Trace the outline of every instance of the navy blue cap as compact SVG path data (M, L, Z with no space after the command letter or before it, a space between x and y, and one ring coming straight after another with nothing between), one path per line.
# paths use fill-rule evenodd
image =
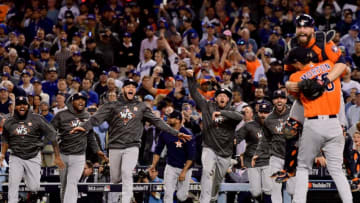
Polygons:
M31 60L28 60L27 63L29 65L35 65L35 62Z
M272 111L272 107L270 103L266 102L263 102L259 104L259 112L266 113L270 113Z
M206 27L209 28L215 28L215 27L212 23L208 23Z
M1 75L1 76L5 76L9 78L11 77L9 73L5 72L4 71Z
M81 33L80 32L76 32L75 31L74 36L81 37Z
M2 90L7 91L9 90L5 87L0 87L0 91L4 91Z
M90 20L96 20L96 18L94 14L88 14L87 19Z
M44 47L41 49L41 53L45 53L43 52L49 53L50 51L48 48Z
M295 35L291 33L286 33L285 36L286 38L290 37L291 38Z
M159 21L163 23L166 23L167 22L165 18L163 17L161 17Z
M351 26L350 30L359 31L360 29L358 25L355 24Z
M230 70L226 70L225 69L224 74L231 75L232 74Z
M184 79L181 75L177 75L175 78L175 81L184 81Z
M198 34L196 32L192 32L190 35L190 38L193 39L198 38Z
M35 69L31 66L27 65L25 68L25 70L29 70L29 69L33 71L34 73Z
M40 57L40 51L38 49L34 49L29 53L31 54L35 57Z
M23 58L18 58L17 61L17 63L25 63L25 59Z
M103 70L100 75L108 75L108 72L104 70Z
M118 73L120 72L119 67L115 66L113 66L110 68L110 72L111 71Z
M209 41L208 40L205 44L205 46L210 45L212 46L213 44L213 42Z
M32 84L39 83L41 84L41 80L37 78L33 78L32 83Z
M150 30L153 31L153 27L151 25L147 25L146 28L146 30Z
M26 74L26 75L31 76L30 72L24 70L23 72L22 70L21 77Z
M79 51L75 51L73 54L73 56L81 56L81 52Z
M246 41L242 39L240 39L237 41L237 45L246 45Z
M274 34L278 36L280 34L275 30L271 30L271 34Z
M125 32L123 36L124 37L131 37L131 34L129 32Z
M79 77L73 77L72 81L74 81L80 84L81 84L81 81Z
M175 110L171 113L170 114L168 117L169 118L175 118L181 121L182 119L182 115L180 111L176 110Z

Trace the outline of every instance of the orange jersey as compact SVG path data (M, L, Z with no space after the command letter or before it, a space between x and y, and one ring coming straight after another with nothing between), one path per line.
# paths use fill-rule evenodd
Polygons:
M340 109L341 87L340 79L338 78L329 84L323 94L318 98L314 100L307 100L301 92L299 97L304 107L304 117L312 117L320 115L333 115L338 114ZM317 64L312 63L306 66L301 70L295 73L290 76L290 81L297 82L306 79L311 79L316 78L321 79L327 76L327 74L334 68L334 64L331 60L327 60L320 63L315 63Z
M167 95L173 90L165 89L156 89L156 95L162 94L163 95Z
M209 100L213 98L215 94L215 90L209 91L207 91L205 92L200 89L198 89L198 92L207 100Z
M257 68L259 68L261 65L260 61L261 60L257 59L254 61L246 61L246 65L247 71L251 74L252 78L253 80L255 75Z
M311 48L313 51L317 56L319 62L323 62L325 60L330 60L333 64L337 63L341 55L341 50L337 47L333 41L328 41L330 42L325 43L324 51L326 55L327 56L323 56L322 50L317 45L313 45L316 41L314 37L313 37L308 44L307 48ZM292 66L286 65L284 67L285 72L286 71L294 71L294 69Z

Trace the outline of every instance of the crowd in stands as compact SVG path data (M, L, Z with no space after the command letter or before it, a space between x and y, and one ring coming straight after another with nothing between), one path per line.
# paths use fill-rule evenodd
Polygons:
M244 115L244 120L237 126L238 130L248 120L257 115L259 104L266 102L271 103L273 92L279 89L285 90L283 61L289 40L295 36L295 19L299 14L308 13L314 17L317 30L326 32L330 30L336 30L333 40L344 56L350 71L342 77L343 96L346 104L347 128L353 137L356 149L360 149L360 130L356 126L360 119L360 1L350 0L263 0L259 1L211 0L171 0L165 1L133 0L0 0L0 112L3 120L12 114L16 96L28 96L32 112L42 115L50 122L54 115L67 108L66 104L68 96L81 91L88 94L87 111L93 115L103 103L117 100L124 80L132 79L138 83L137 96L158 116L165 120L172 111L177 110L183 112L184 126L191 130L196 140L197 151L196 166L201 166L201 149L202 119L197 105L189 95L186 70L192 69L198 82L198 91L208 100L212 100L216 89L227 88L233 92L232 105ZM152 158L160 131L151 125L146 123L141 145L138 165L146 166L152 164ZM101 126L94 128L99 146L106 153L108 124L104 122ZM86 181L90 170L101 165L96 157L89 155L82 180ZM246 182L241 175L243 170L229 169L228 182ZM246 143L242 142L238 146L234 146L234 160L243 153ZM157 174L149 174L150 183L162 181ZM148 202L161 202L161 198L150 196ZM50 161L45 159L45 165L51 165ZM293 100L289 97L288 103L290 106Z

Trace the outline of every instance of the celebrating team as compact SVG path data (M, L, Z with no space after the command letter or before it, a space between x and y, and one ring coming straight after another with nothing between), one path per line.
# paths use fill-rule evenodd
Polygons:
M202 113L203 133L201 192L200 202L205 203L216 200L221 182L230 166L234 140L238 142L244 139L249 142L245 151L245 166L249 168L250 189L253 197L258 198L262 196L265 202L281 202L282 184L269 178L272 174L279 180L285 181L296 174L295 172L279 171L290 163L294 169L294 160L297 160L296 177L289 180L296 182L287 188L293 196L293 202L299 203L306 202L308 172L320 150L324 153L330 174L334 180L343 202L352 202L351 189L342 171L343 158L339 152L343 150L345 140L341 129L343 109L339 77L346 69L343 58L331 39L332 33L315 33L313 18L306 14L296 17L296 37L290 42L291 48L285 60L289 74L288 90L297 100L290 110L286 105L286 93L278 89L273 95L274 110L269 103L259 103L258 119L248 122L235 133L236 126L243 118L240 112L235 111L231 104L232 93L226 89L220 88L216 90L214 101L208 101L198 91L195 77L192 70L187 70L186 74L190 94ZM136 165L145 121L148 121L163 131L161 135L149 170L155 170L163 148L167 146L167 163L164 175L165 183L165 202L173 202L173 194L177 187L177 198L181 201L186 200L193 165L195 146L191 132L182 125L182 113L175 111L170 114L167 123L155 116L145 103L137 100L135 96L138 83L130 79L124 82L122 92L117 101L105 103L93 116L89 116L84 110L88 98L80 92L72 95L68 101L68 109L57 114L49 126L42 117L31 113L26 97L18 97L15 102L15 114L5 122L2 137L1 164L8 148L12 151L10 158L9 191L9 202L18 202L18 187L23 176L30 190L38 190L40 182L40 153L42 135L48 136L54 147L56 162L60 169L62 202L77 202L77 184L85 164L85 150L87 145L104 160L109 161L96 145L92 129L105 121L109 122L109 153L111 183L124 183L120 202L127 203L131 201L133 187L132 172ZM316 78L325 90L319 97L311 100L304 95L297 85L301 81ZM299 132L289 139L289 135L284 131L284 127L295 128L292 121L296 121L296 126L303 126L302 135L299 139ZM119 193L112 193L110 202L119 202ZM59 146L55 138L57 130L61 141ZM351 186L358 188L355 176ZM289 156L293 152L292 148L298 156ZM285 124L289 117L289 122Z

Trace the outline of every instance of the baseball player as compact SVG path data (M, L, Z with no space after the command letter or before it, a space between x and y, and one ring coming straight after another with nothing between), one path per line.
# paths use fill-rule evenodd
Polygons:
M237 142L240 142L245 139L246 143L246 149L243 156L244 165L248 170L248 175L250 186L250 191L253 197L257 199L261 199L261 194L264 193L263 198L265 202L271 202L271 184L269 162L270 153L269 144L265 138L268 137L267 133L269 132L264 129L264 122L267 117L271 111L271 105L266 102L260 104L258 113L254 120L247 123L237 131ZM261 140L262 142L262 146L260 149L258 146Z
M188 191L192 173L191 167L195 158L196 147L195 146L195 140L194 138L187 142L183 142L177 137L168 135L168 133L164 132L159 135L159 139L155 149L155 153L153 157L153 161L150 170L154 170L160 158L161 153L166 145L167 151L167 162L164 173L164 186L165 192L164 199L164 203L173 203L173 198L175 190L177 190L176 196L178 200L182 202L186 200L188 196ZM182 114L178 111L174 110L167 118L167 123L172 127L180 132L190 135L192 135L191 131L182 126Z
M266 133L270 146L270 170L271 174L283 169L284 164L285 154L286 140L283 134L283 130L285 123L288 118L290 112L290 108L286 105L287 101L287 97L285 92L281 90L277 90L273 92L272 103L273 101L274 109L270 114L265 121L265 127L269 133ZM276 183L275 180L272 180L271 195L272 202L282 202L282 183ZM287 181L287 191L293 191L289 189L295 184L290 184Z
M325 60L329 60L335 64L333 69L323 78L324 82L323 85L325 86L332 81L339 77L346 67L344 58L341 54L341 52L331 39L335 36L335 31L330 31L326 33L320 31L316 32L314 30L315 21L310 15L302 14L296 18L296 36L289 41L288 50L298 47L305 47L311 50L313 62L321 62ZM279 176L276 181L285 181L290 177L295 175L295 171L297 159L298 148L296 144L301 131L304 120L303 114L304 110L302 106L298 100L295 101L291 108L289 118L286 124L287 130L292 137L286 141L286 145L285 170L277 172L273 176ZM299 90L297 82L287 81L286 86L289 91L298 92ZM346 125L346 120L343 99L341 99L341 108L339 118L344 125ZM284 68L286 73L289 75L297 70L290 64L285 64ZM284 78L286 80L288 76Z
M134 80L130 79L123 82L122 93L118 101L110 102L103 104L98 110L88 121L73 129L70 133L74 133L78 131L90 131L94 126L98 126L106 120L109 124L109 144L110 178L112 183L123 183L122 203L129 203L133 194L133 183L132 172L136 165L138 158L139 149L141 142L141 138L143 131L144 121L148 121L158 128L182 139L188 140L192 137L174 129L169 126L162 120L154 115L151 109L147 107L145 103L138 101L135 97L137 84ZM112 193L111 202L118 202L119 197L119 193Z
M2 139L2 146L0 159L0 163L4 161L5 154L8 148L11 150L9 165L10 168L9 173L9 182L8 203L18 203L18 197L19 185L23 177L26 185L31 191L37 191L40 186L40 181L41 159L40 150L43 144L42 138L44 134L52 143L55 154L55 162L58 167L64 168L64 164L60 157L59 148L56 139L56 133L54 129L42 116L32 113L29 109L30 106L26 97L21 96L16 98L14 115L5 121L3 128Z
M300 138L298 157L298 164L296 170L296 182L294 199L293 203L299 203L306 202L308 183L308 174L312 167L315 157L320 151L321 148L327 160L327 168L338 189L341 198L344 203L348 203L352 202L352 196L349 184L342 170L343 157L341 153L344 148L344 139L340 122L338 116L340 110L341 96L341 89L340 78L327 84L326 90L321 97L314 100L310 100L304 96L303 92L299 93L290 92L294 95L299 97L304 107L304 122L302 135ZM298 47L291 50L285 61L286 64L290 64L299 70L290 76L290 81L299 82L303 80L316 78L320 80L327 76L334 67L334 63L329 60L316 64L312 63L312 52L306 48Z
M232 143L234 142L235 134L235 129L238 123L242 120L242 116L240 112L234 111L234 108L230 107L232 94L230 91L222 88L215 91L215 101L207 101L197 90L197 84L192 70L187 70L188 85L190 94L202 112L203 132L202 131L203 145L202 156L201 158L203 167L201 181L201 187L202 189L200 197L200 203L207 203L211 201L211 199L217 199L220 184L224 177L228 168L230 167L231 162L230 162L233 151L233 147Z
M87 143L94 153L98 154L102 158L107 161L107 158L98 146L93 131L86 133L80 132L72 134L68 133L73 129L89 119L90 115L85 110L87 99L87 94L80 92L71 96L68 100L67 105L67 109L56 114L51 123L58 132L60 140L60 145L59 143L61 157L65 164L65 169L60 170L61 192L61 200L65 203L76 203L78 195L78 191L77 184L81 177L85 164L85 154L87 146Z

